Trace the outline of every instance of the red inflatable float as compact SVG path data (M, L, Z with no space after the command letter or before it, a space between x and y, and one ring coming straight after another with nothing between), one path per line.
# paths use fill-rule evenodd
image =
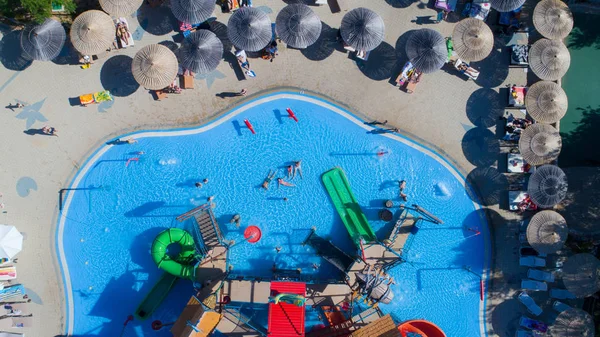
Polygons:
M293 119L297 122L298 122L298 120L296 116L293 111L289 108L286 109L289 115L289 117Z
M245 125L249 128L253 135L254 133L255 135L255 131L252 124L246 119L247 120L244 120Z
M244 233L244 237L247 241L251 243L255 243L259 241L261 238L262 234L260 229L256 226L250 226L245 229Z
M423 337L446 337L445 333L438 327L434 324L428 321L422 320L411 320L403 323L398 326L398 329L402 336L403 337L407 337L410 335L407 333L415 333L419 334Z

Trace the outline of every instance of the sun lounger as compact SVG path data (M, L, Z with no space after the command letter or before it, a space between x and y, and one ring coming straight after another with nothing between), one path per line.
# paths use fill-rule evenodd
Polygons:
M422 72L417 69L413 66L411 62L406 62L402 70L402 71L396 79L397 84L402 90L403 86L407 93L413 93L422 76Z
M576 296L567 290L563 289L554 288L550 290L550 297L556 299L576 299Z
M523 327L531 330L538 331L544 333L548 331L548 326L546 323L536 320L530 318L525 316L522 316L519 323L521 327Z
M26 295L26 291L23 285L19 284L14 285L6 286L5 285L5 289L0 290L0 302L4 302L21 301L25 299L24 296Z
M510 173L525 173L524 169L526 164L522 157L520 153L509 153L507 156L507 171Z
M484 21L485 21L491 9L491 5L488 1L484 0L476 0L471 3L471 7L468 13L468 16L474 18Z
M544 258L548 255L544 253L540 253L533 248L529 246L523 246L521 247L520 248L519 253L521 257L528 256L534 256Z
M514 211L518 211L518 205L529 195L524 191L508 191L509 201L509 210Z
M527 91L527 87L519 86L512 86L510 89L508 99L508 106L511 107L524 107L525 103L525 96Z
M501 25L511 27L519 28L521 22L522 6L517 9L512 11L506 12L501 12L498 19L498 23Z
M526 290L537 291L547 291L548 287L546 283L544 282L537 281L528 279L524 279L521 284L521 288Z
M22 328L32 327L32 315L28 315L26 316L0 316L0 329L5 330L3 329Z
M0 332L0 337L25 337L25 335L21 333L4 332Z
M466 76L470 79L474 80L478 80L477 79L480 73L479 71L473 68L467 63L461 59L457 59L454 63L454 66L456 70L457 70Z
M520 266L535 267L545 267L546 263L546 260L542 258L538 257L530 256L524 256L526 257L521 257L519 261L520 265Z
M539 316L542 312L543 311L535 302L526 292L520 292L518 296L518 300L524 305L531 314L535 316Z
M528 56L529 46L527 45L515 45L511 47L511 54L510 65L514 67L516 66L525 67L528 65Z
M560 301L554 301L554 303L552 303L552 309L553 309L560 313L568 310L573 308L571 306Z
M531 279L536 280L547 282L554 282L555 279L554 274L536 269L530 268L527 273L527 277Z
M456 9L457 1L458 0L436 0L435 5L435 7L443 10L447 12L451 12L455 10Z
M131 32L129 28L127 20L123 17L119 17L119 18L115 20L115 26L117 29L116 34L119 44L121 48L126 48L130 46L134 46L134 41L132 37ZM120 32L118 26L120 24L124 25L125 29L125 33L123 34Z
M256 75L253 70L251 70L249 61L248 60L246 52L243 50L238 50L235 54L236 57L239 65L243 72L246 77L255 77Z
M194 89L194 77L191 75L187 75L183 74L185 75L180 75L180 85L182 89Z

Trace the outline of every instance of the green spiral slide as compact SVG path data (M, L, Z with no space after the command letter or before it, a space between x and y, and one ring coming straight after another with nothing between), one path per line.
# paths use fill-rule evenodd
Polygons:
M349 183L344 172L341 168L337 167L324 173L321 178L326 189L351 238L357 247L360 247L360 240L362 239L366 242L371 242L376 241L376 236L367 220L351 190Z
M179 278L193 280L194 276L194 269L196 254L194 239L191 234L184 230L176 228L170 228L158 234L153 243L151 249L151 254L153 259L157 266L165 272L139 306L135 312L135 317L141 320L147 319L158 307L175 284ZM178 253L174 254L169 254L168 250L170 245L178 245L180 249Z

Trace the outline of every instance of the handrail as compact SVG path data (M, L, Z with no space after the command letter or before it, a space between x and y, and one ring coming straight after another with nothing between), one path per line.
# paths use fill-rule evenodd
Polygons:
M267 335L267 331L261 326L255 325L251 319L245 315L241 313L239 309L235 309L226 307L225 306L224 311L229 313L233 315L238 319L245 325L246 325L251 328L255 331L262 336L266 336Z
M176 220L180 222L184 221L192 217L197 213L211 207L210 203L206 203L206 204L201 205L183 214L176 217Z
M416 204L413 204L412 206L414 210L427 217L428 219L425 220L432 222L436 224L443 224L444 222L440 219L435 216L431 213L420 206Z
M227 246L229 246L228 245L224 243L223 237L215 217L211 207L210 207L205 211L207 212L209 216L211 221L211 226L212 224L214 231L215 229L215 234L220 245Z

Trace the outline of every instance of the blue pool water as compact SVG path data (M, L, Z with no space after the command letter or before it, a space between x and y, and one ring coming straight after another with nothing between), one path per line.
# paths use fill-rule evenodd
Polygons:
M399 321L416 318L428 319L440 326L450 336L480 336L479 278L489 258L485 245L488 239L487 226L465 188L463 179L443 159L425 153L425 149L403 138L373 134L353 117L332 112L338 107L308 96L280 94L256 99L201 129L132 134L139 141L134 144L104 146L95 153L76 176L64 204L58 232L58 247L64 249L63 271L67 272L68 317L68 325L75 336L119 336L124 331L123 336L170 336L168 330L152 331L150 324L155 319L173 323L193 292L191 282L181 280L167 300L151 318L144 322L131 322L124 328L123 324L158 279L162 272L154 264L149 253L152 241L159 232L170 227L185 227L175 217L207 201L208 196L214 196L215 213L227 240L242 241L244 227L258 225L264 234L258 244L243 243L231 248L230 263L237 274L269 277L273 265L281 269L301 268L303 273L322 279L330 277L334 271L308 248L300 245L312 228L351 254L355 250L321 183L320 174L336 166L342 167L363 210L380 239L388 235L391 224L378 220L378 212L387 198L399 202L396 180L406 179L409 204L417 203L444 221L442 226L424 222L406 255L408 262L393 269L395 299L391 305L381 305L381 309ZM270 169L276 170L278 178L285 176L285 164L302 159L303 179L297 177L291 182L297 186L278 188L275 180L268 191L258 188ZM234 214L241 214L243 224L239 229L228 222ZM287 117L286 107L292 107L299 119L298 123ZM243 123L244 118L251 121L257 133L253 136ZM205 178L210 181L200 190L193 185ZM484 235L473 236L466 228L478 228ZM313 263L321 264L317 271L311 267ZM474 273L467 272L462 266L469 266ZM278 255L275 250L276 245L283 248ZM387 151L386 155L378 156L377 151ZM125 164L135 156L140 160Z

